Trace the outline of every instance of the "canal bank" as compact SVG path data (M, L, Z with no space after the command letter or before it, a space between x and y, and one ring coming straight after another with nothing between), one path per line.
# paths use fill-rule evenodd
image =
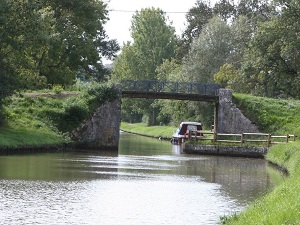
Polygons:
M288 172L289 176L283 183L261 197L257 199L254 203L249 205L243 212L234 214L230 216L225 216L221 218L221 224L239 225L250 224L299 224L300 218L300 201L299 197L300 189L300 173L299 175L300 167L300 141L299 140L286 144L274 145L270 147L268 152L264 157L267 161L279 167ZM138 133L138 131L142 129L139 125L130 125L130 132ZM126 131L126 126L121 126L122 130ZM161 127L162 132L164 132L164 127Z

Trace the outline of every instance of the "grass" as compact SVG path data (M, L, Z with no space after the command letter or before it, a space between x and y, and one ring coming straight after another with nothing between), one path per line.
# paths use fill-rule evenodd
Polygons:
M290 178L277 187L270 193L255 202L254 204L250 205L246 211L238 215L235 215L231 217L226 217L222 218L222 223L225 224L243 225L246 224L257 224L261 225L265 224L276 225L280 225L287 224L285 225L299 224L299 217L300 203L299 199L300 185L299 186L300 179L299 177L292 179Z
M300 224L300 173L300 140L297 141L282 145L273 145L266 156L267 160L279 166L287 171L289 175L287 179L272 191L249 206L244 212L230 216L221 217L221 223L230 225L259 224L281 225L283 224L290 225L295 224ZM294 100L281 100L264 98L242 95L235 95L238 106L243 109L245 114L251 115L252 120L256 121L259 126L263 126L265 131L271 132L279 134L286 133L295 134L299 137L300 129L300 117L299 113L300 107L300 101Z
M94 112L94 110L104 103L111 101L117 98L117 93L110 85L102 84L95 84L85 87L84 91L70 92L64 92L60 89L55 92L38 92L21 94L17 96L13 96L4 106L3 111L1 115L4 119L4 124L0 126L0 148L9 148L33 146L55 145L69 143L71 140L68 133L77 127Z
M121 125L121 130L128 132L142 135L152 137L158 138L160 137L164 139L170 139L177 128L173 126L153 126L149 127L142 123L133 124L122 122Z
M63 136L54 132L50 130L43 130L28 128L20 128L2 127L0 130L0 148L11 148L26 147L45 146L52 145L50 146L56 145L60 145L64 143L66 143L66 141Z
M268 133L277 134L293 134L300 135L300 113L299 115L300 107L300 100L289 100L266 98L253 96L249 95L241 94L234 94L234 101L237 106L250 120L255 122L258 127L260 131Z

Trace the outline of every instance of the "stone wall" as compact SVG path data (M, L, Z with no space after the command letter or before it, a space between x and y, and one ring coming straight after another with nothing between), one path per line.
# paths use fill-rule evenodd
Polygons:
M80 125L77 129L72 132L72 135L79 147L83 148L96 149L118 149L119 141L120 120L121 112L121 102L120 98L112 102L106 103L98 108L94 113L92 117Z
M243 114L236 106L232 101L232 91L227 89L220 89L219 92L219 96L218 115L217 132L220 133L234 133L238 134L247 132L252 133L258 133L259 131L255 124L253 123L246 117Z
M231 146L211 145L191 144L185 144L184 147L183 152L190 154L216 155L229 156L247 157L256 158L263 158L266 153L267 153L268 149L267 147L259 147L239 146Z

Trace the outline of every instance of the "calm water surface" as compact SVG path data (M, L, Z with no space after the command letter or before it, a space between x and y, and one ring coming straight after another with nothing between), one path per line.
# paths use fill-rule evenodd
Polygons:
M272 188L274 185L268 174L266 161L259 159L231 158L180 154L179 146L171 146L169 142L122 133L119 152L87 153L80 152L51 154L40 154L16 156L0 156L0 224L100 224L104 225L177 224L218 224L220 216L226 215L243 210L249 203Z

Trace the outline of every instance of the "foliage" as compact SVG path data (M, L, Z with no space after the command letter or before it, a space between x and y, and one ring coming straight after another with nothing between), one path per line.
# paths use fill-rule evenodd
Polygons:
M229 26L221 18L216 16L209 20L202 28L202 30L198 37L191 42L191 48L187 56L183 59L182 72L182 81L205 83L213 83L214 79L214 75L226 61L229 57L233 49L231 43L231 31ZM180 116L182 120L187 119L202 122L205 126L210 127L213 122L213 104L202 102L187 102L182 104L184 106L175 112L184 114Z
M215 83L219 84L223 87L228 89L232 89L235 91L240 92L242 91L241 84L242 82L240 72L235 69L234 65L225 63L225 64L221 66L219 72L218 71L215 75L214 73L214 79Z
M181 39L179 40L178 47L176 51L176 58L179 60L183 59L186 54L187 54L191 44L193 40L197 38L202 31L203 28L213 16L213 10L210 6L210 5L205 2L201 0L197 0L194 7L192 7L186 15L187 26L185 30L183 31Z
M60 85L54 85L52 88L55 94L61 94L63 91L64 90L62 86Z
M30 143L30 141L24 142L23 137L31 137L30 140L39 133L41 133L41 137L48 134L57 142L62 142L69 141L68 136L64 134L71 131L75 128L84 120L90 117L96 108L105 103L115 100L118 96L117 91L108 84L92 84L83 91L79 93L66 93L62 92L60 95L39 93L35 93L30 95L26 94L22 97L14 97L9 104L7 103L4 108L5 110L6 125L0 129L0 135L3 140L2 143L10 143L11 139L15 137L14 133L20 133L20 138L16 138L12 143L12 147L16 145L23 145L23 143ZM33 143L48 144L47 137L43 143L43 139L38 137L37 142L31 142ZM26 132L30 133L27 136Z
M120 49L115 40L109 40L103 27L107 20L108 20L106 6L102 1L88 0L83 2L79 0L71 1L66 0L60 1L54 1L46 0L42 1L30 0L26 1L20 0L4 0L0 2L0 34L1 38L0 47L0 98L3 102L3 98L10 95L14 90L28 88L35 89L47 87L47 84L58 84L65 86L73 83L79 71L85 75L85 78L94 77L97 79L103 79L105 71L101 62L102 57L114 58L115 52Z
M238 108L243 109L243 113L252 121L258 126L259 130L270 133L287 134L296 134L298 137L300 133L300 118L299 114L300 106L300 102L297 100L291 100L277 99L258 97L253 96L249 95L239 94L234 94L234 100Z
M275 17L270 21L261 24L257 32L251 42L244 59L243 67L242 67L245 78L252 84L251 88L256 91L254 93L271 97L290 97L299 98L299 79L300 81L299 72L299 45L299 39L297 35L299 31L299 15L300 9L299 4L293 1L289 3L287 2L282 5L282 10L281 14Z
M113 70L112 80L117 81L123 79L144 80L142 79L153 80L157 80L158 78L156 71L157 67L163 63L163 60L170 59L174 56L176 37L174 28L169 24L165 14L160 9L146 8L136 13L133 17L131 28L131 35L133 39L133 43L128 42L124 46L121 53L117 58ZM156 113L158 110L153 100L132 100L124 99L122 103L123 108L122 112L129 120L127 121L134 121L136 118L140 118L140 114L147 114L149 124L156 124Z
M86 92L83 97L85 101L87 101L88 104L91 111L94 111L95 108L98 107L106 102L110 102L118 98L118 91L111 85L107 83L101 84L97 83L93 83L86 88Z
M184 59L183 70L184 75L188 81L207 83L212 83L213 79L213 75L219 70L220 66L224 64L229 56L232 49L230 39L231 41L231 34L230 27L218 17L214 17L206 24L198 38L193 41L191 48L186 58Z

